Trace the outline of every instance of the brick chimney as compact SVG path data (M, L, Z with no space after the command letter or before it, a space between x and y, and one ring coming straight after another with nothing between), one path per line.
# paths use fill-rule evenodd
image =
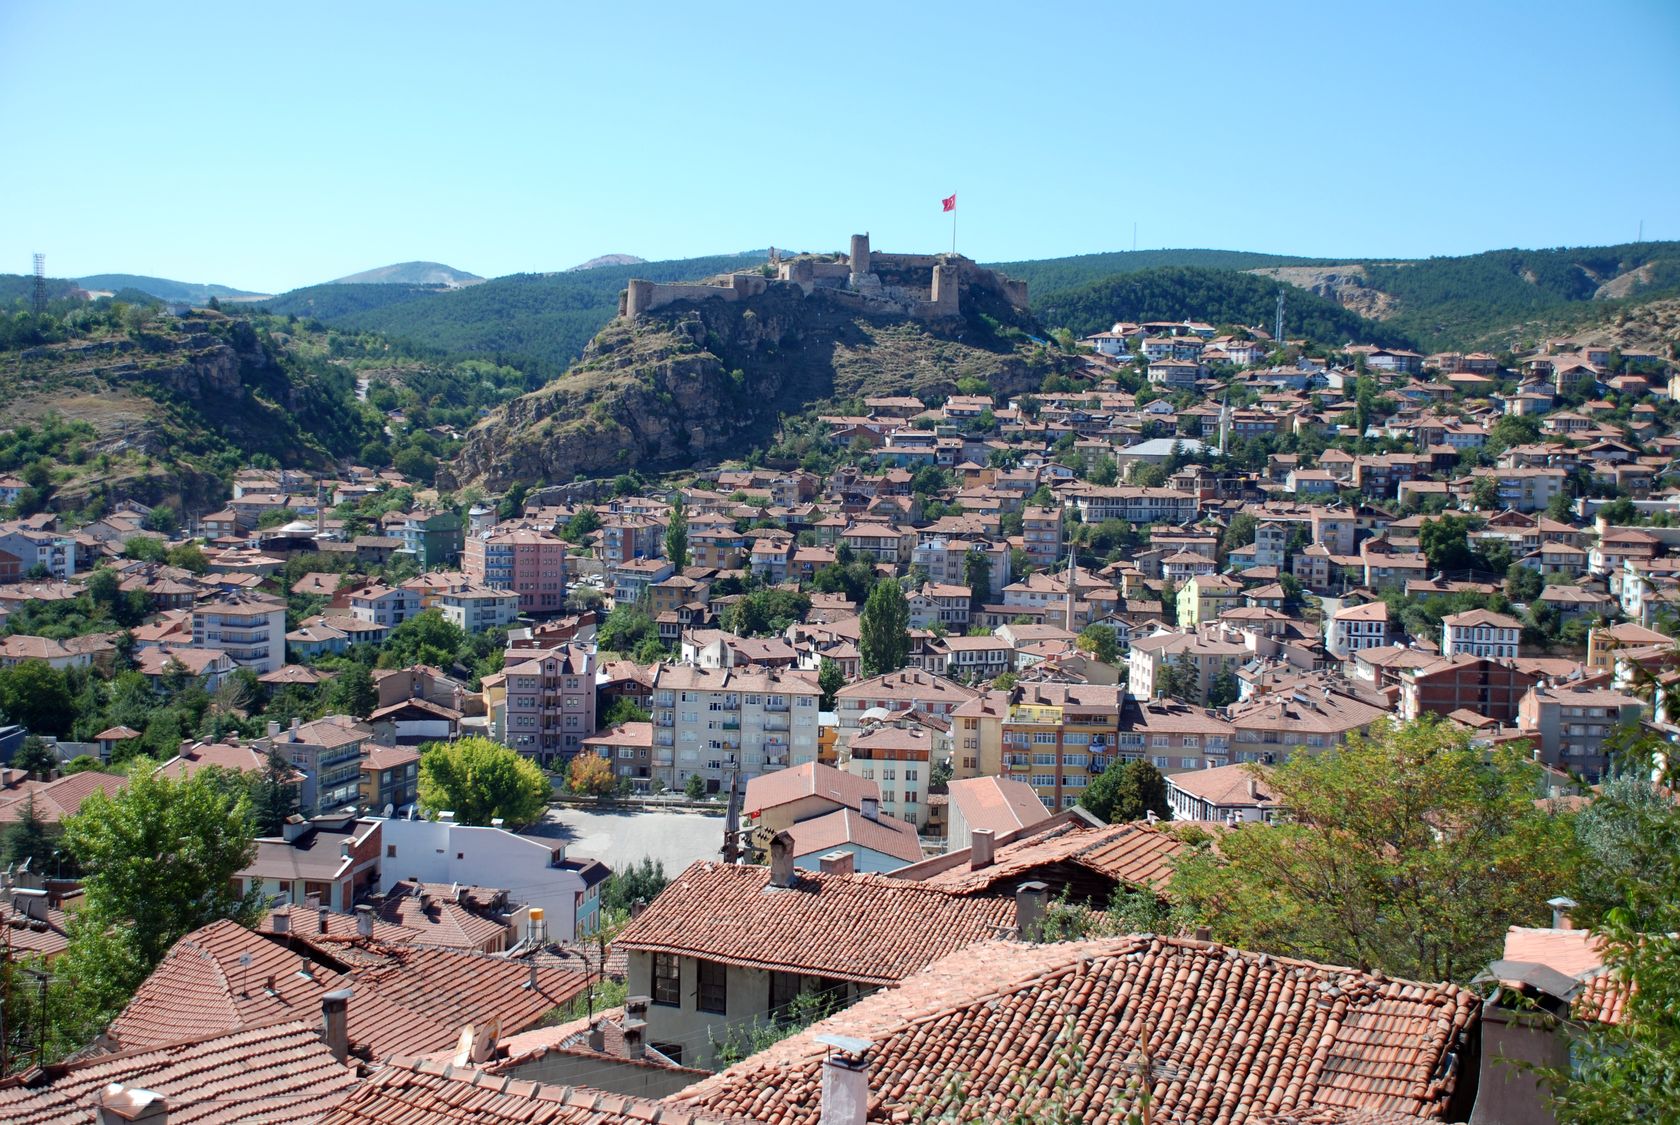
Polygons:
M793 840L790 834L784 831L776 833L770 843L770 886L782 888L792 887L797 877L794 863Z
M1043 924L1048 903L1048 886L1039 880L1019 884L1016 893L1016 919L1018 935L1021 941L1041 941Z
M970 866L973 871L991 866L994 862L995 846L995 837L992 829L976 829L971 833L970 854Z
M837 851L820 857L820 868L822 873L826 875L850 875L854 873L855 858L853 853L844 851Z
M1579 906L1577 902L1565 896L1559 896L1547 901L1547 905L1552 908L1553 919L1551 928L1565 930L1574 928L1570 912Z
M94 1097L94 1120L97 1125L166 1125L168 1118L168 1103L163 1096L136 1086L126 1086L116 1083L110 1083Z
M349 987L322 995L322 1033L325 1044L338 1062L344 1062L348 1056L348 1034L347 1011L352 992Z
M631 1018L628 1013L621 1026L628 1057L633 1060L643 1060L646 1054L646 1021L640 1018Z
M650 997L644 996L632 996L627 998L624 1005L626 1018L644 1020L650 1005Z
M588 1035L588 1041L589 1049L597 1053L605 1051L605 1034L601 1020L597 1019L591 1024Z

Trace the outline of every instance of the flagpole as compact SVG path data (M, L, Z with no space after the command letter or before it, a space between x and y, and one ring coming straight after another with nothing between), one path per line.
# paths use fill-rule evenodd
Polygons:
M956 210L953 204L952 213L952 255L956 255ZM952 197L954 201L957 193L953 190Z

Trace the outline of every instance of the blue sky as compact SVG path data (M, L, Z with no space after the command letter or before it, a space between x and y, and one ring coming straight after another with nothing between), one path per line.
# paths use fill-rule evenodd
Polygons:
M869 230L880 249L937 250L952 236L938 199L958 191L958 249L983 261L1129 249L1136 221L1139 248L1198 246L1336 256L1456 254L1497 247L1604 243L1680 236L1680 2L1502 3L972 3L390 4L130 4L0 0L0 109L8 170L0 180L0 272L23 272L38 249L55 277L117 270L277 291L396 261L434 259L484 275L559 269L608 251L662 259L767 246L838 250L853 230Z

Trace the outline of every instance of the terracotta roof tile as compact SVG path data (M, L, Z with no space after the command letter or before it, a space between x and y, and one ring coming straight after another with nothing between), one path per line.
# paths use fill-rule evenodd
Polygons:
M1002 941L974 946L667 1100L676 1106L749 1116L772 1125L817 1125L824 1046L815 1036L839 1034L869 1040L870 1121L900 1121L940 1108L954 1080L963 1093L953 1119L977 1122L1009 1117L1023 1093L1022 1077L1042 1072L1068 1036L1085 1050L1077 1086L1095 1096L1073 1107L1076 1120L1117 1123L1129 1107L1112 1099L1137 1070L1139 1042L1148 1034L1156 1120L1222 1125L1290 1114L1311 1122L1442 1119L1464 1065L1449 1065L1480 1010L1476 996L1455 986L1416 983L1181 939L1131 935L1098 941L1031 947Z
M1164 889L1172 874L1171 860L1187 846L1172 833L1141 822L1093 828L1069 822L1047 833L996 846L993 864L977 869L970 867L968 850L953 854L958 862L921 879L923 885L940 888L956 894L985 894L1000 890L1012 894L1020 881L1041 877L1042 870L1069 863L1125 885Z
M739 966L788 970L875 985L896 982L949 952L1011 930L1015 920L1013 901L962 898L940 890L875 875L827 875L800 871L792 888L771 887L769 868L699 862L691 866L621 933L616 944L630 951L673 952Z

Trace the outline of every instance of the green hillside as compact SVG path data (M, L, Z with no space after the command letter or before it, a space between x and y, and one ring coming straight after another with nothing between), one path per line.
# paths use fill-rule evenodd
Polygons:
M1034 298L1035 311L1046 324L1067 328L1081 336L1107 328L1114 322L1195 319L1218 325L1259 325L1269 329L1274 319L1279 282L1250 274L1226 270L1170 266L1122 274ZM1404 333L1384 322L1368 320L1330 300L1296 289L1287 292L1286 334L1330 343L1365 342L1407 347L1411 342Z
M601 267L579 272L511 275L461 289L446 290L395 285L317 286L284 294L262 305L275 313L310 317L336 327L374 332L420 345L441 354L498 356L556 375L581 354L585 346L617 313L618 295L632 277L661 281L699 280L721 272L754 267L766 261L764 252Z
M1060 258L993 263L989 266L1015 279L1026 281L1034 301L1042 293L1072 288L1115 275L1165 267L1191 267L1237 271L1282 266L1327 264L1328 260L1251 252L1208 249L1163 249L1086 254Z
M203 304L211 298L254 297L262 294L217 284L192 283L139 275L109 273L88 276L77 279L77 283L84 289L116 292L123 289L138 290L164 301Z

